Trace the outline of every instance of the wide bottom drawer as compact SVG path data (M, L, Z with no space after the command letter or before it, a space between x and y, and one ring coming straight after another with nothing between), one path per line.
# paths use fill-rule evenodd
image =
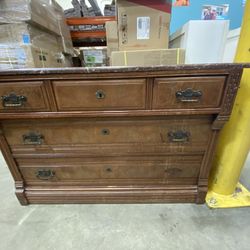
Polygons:
M191 156L175 156L163 157L149 157L111 158L70 158L48 159L18 159L17 160L20 170L25 180L26 184L31 185L115 185L125 185L152 184L196 184L198 178L203 155Z

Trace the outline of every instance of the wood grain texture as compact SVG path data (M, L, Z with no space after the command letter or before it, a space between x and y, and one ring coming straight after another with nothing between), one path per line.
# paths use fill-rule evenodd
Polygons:
M107 110L114 109L112 110L127 109L144 109L146 101L146 83L145 79L132 80L130 79L128 80L117 80L75 81L53 81L53 86L56 100L59 111L76 110Z
M153 108L157 109L176 108L186 109L195 108L216 108L220 106L222 96L225 83L225 76L214 77L190 77L168 78L156 78L155 81L153 93L154 93L153 100ZM188 89L190 89L194 91L198 91L202 94L200 98L194 98L190 100L185 100L188 102L183 102L176 97L176 93L179 91L184 91Z
M50 109L47 95L43 81L27 81L25 82L1 82L0 91L0 96L2 100L0 107L0 112L12 112L35 111L50 111ZM3 104L3 97L6 96L10 95L11 94L21 95L26 97L27 101L24 102L22 106L18 107L12 106L14 107L4 107Z
M12 94L27 96L27 101L21 106L4 107L3 102L0 108L0 121L1 125L0 146L9 168L15 181L16 195L22 205L33 204L106 203L150 203L173 202L190 202L203 203L207 190L207 181L219 131L229 119L243 69L250 64L210 64L149 67L113 67L78 69L31 69L0 71L0 96ZM182 100L178 92L185 92L185 96Z
M125 157L127 158L114 157L107 159L103 157L89 158L68 158L46 159L42 161L37 159L21 159L17 160L20 170L28 185L69 185L73 183L76 185L110 185L121 186L125 184L130 185L147 184L182 185L185 181L185 184L197 184L201 162L204 155L194 156L185 155L182 157L171 156L167 157ZM46 171L54 174L46 178L38 176L39 171Z

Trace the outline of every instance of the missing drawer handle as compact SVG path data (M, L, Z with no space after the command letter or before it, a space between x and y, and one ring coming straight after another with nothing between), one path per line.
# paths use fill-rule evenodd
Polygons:
M48 180L52 179L55 175L55 172L51 170L39 169L36 173L36 177L41 180Z
M97 90L95 96L96 94L96 98L99 99L104 99L106 95L104 91L102 90Z
M196 103L200 101L202 97L202 91L198 90L194 90L190 88L188 88L188 89L180 91L177 91L176 93L176 97L178 101L185 103Z
M31 132L28 134L23 135L23 143L27 145L41 145L44 141L44 136L38 133Z
M10 93L10 94L5 96L1 96L2 102L3 107L22 107L25 103L26 101L27 103L27 97L22 95L17 95L14 93Z
M167 168L165 171L167 175L179 175L182 171L182 169L178 168Z
M187 142L190 140L190 134L189 132L178 130L180 131L174 131L174 132L172 131L168 133L168 137L170 142L178 143Z

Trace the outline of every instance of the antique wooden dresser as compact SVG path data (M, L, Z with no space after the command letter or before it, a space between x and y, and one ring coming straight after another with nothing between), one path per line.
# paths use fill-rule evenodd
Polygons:
M73 203L145 203L168 202L190 202L203 203L206 194L211 163L219 131L229 118L242 73L243 65L237 64L212 64L208 65L194 65L140 68L132 67L117 68L51 69L13 70L0 72L0 94L1 98L0 111L1 134L0 139L1 149L15 182L16 195L22 205L30 204Z

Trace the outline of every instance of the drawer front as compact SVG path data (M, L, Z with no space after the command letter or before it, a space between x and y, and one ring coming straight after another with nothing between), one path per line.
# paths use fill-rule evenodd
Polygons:
M60 111L75 110L110 110L133 109L145 109L146 95L146 79L138 79L136 80L106 80L72 81L54 81L53 86L56 98L57 106Z
M1 99L0 112L8 112L31 111L50 111L48 99L45 88L43 82L37 81L35 82L26 82L20 83L16 82L0 83L0 95Z
M187 118L174 118L149 120L145 119L136 120L97 120L94 122L91 120L78 120L70 119L66 121L52 120L54 121L34 120L26 122L3 122L3 128L6 139L14 151L18 148L25 151L26 149L35 148L36 152L44 152L46 148L53 152L57 150L61 147L68 147L69 151L75 150L74 147L86 146L93 155L94 148L97 149L97 154L103 154L108 148L112 148L116 151L124 150L124 146L127 147L128 153L133 150L129 150L130 147L139 148L143 151L144 147L151 148L150 150L155 152L163 150L167 148L183 150L187 148L191 151L193 146L202 150L206 148L211 131L211 117Z
M213 77L193 77L171 78L163 78L155 79L154 87L153 92L153 109L167 109L176 108L180 109L199 108L216 108L220 106L224 87L226 78L223 76L215 76Z
M119 185L127 183L135 184L149 182L162 182L166 184L168 183L178 182L185 183L185 179L189 182L196 182L199 175L200 166L202 160L202 156L183 156L178 158L177 156L169 156L168 158L164 157L150 158L143 157L139 158L111 158L104 159L94 158L72 158L44 159L42 162L38 159L21 159L17 160L22 174L27 184L38 184L42 183L67 184L86 184L108 184L106 183Z

